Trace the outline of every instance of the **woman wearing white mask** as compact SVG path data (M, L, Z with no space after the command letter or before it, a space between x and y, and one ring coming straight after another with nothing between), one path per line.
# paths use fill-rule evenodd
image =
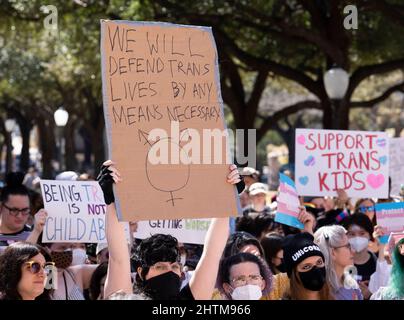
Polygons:
M357 275L357 280L361 289L364 299L369 299L371 294L368 288L369 281L371 276L376 270L376 266L377 258L375 254L369 250L369 243L373 238L373 233L374 229L372 223L368 217L361 213L356 213L350 216L349 216L342 221L342 224L347 231L349 242L354 253L354 266L356 267Z
M342 226L336 225L320 227L314 234L314 241L319 247L325 258L326 273L327 281L330 287L332 293L336 300L362 300L363 298L361 291L358 284L351 274L354 261L353 260L353 253L345 230Z
M219 270L218 281L220 283L219 290L221 292L223 299L234 300L258 300L267 295L270 291L272 275L262 259L250 253L239 253L222 260Z

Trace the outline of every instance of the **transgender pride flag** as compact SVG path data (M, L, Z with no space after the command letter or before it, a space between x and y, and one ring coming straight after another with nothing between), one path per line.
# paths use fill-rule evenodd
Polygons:
M299 213L300 209L299 208L300 204L297 192L294 181L284 174L280 173L280 184L279 193L277 197L277 212L275 216L275 222L281 223L295 228L304 229L304 225L299 221L297 217Z

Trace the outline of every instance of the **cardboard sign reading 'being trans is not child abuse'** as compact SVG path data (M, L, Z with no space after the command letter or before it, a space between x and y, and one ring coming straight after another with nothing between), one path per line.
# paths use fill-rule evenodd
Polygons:
M65 181L41 180L40 182L42 195L45 209L48 214L43 232L42 242L78 242L91 243L106 242L105 223L106 206L101 188L97 181Z
M296 185L299 195L310 196L337 196L336 189L344 189L350 197L368 198L366 197L388 198L389 168L389 146L387 133L381 132L345 131L305 129L296 129L296 160L295 164L296 172L295 177Z
M236 188L225 181L229 171L229 145L227 141L223 113L223 104L220 91L217 52L211 28L151 22L109 21L101 20L101 37L103 100L109 155L122 175L123 181L115 185L115 202L119 218L126 221L140 220L219 217L235 215L240 211ZM207 139L205 134L214 130L219 134L219 139Z

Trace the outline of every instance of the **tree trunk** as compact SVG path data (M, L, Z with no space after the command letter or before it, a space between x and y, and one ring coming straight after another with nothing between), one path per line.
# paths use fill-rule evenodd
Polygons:
M94 171L94 175L97 175L102 164L106 159L105 152L103 137L102 132L98 134L94 134L92 137L92 142L94 158L94 165L93 167Z
M98 173L100 168L102 164L106 159L106 154L104 145L104 118L100 116L97 120L97 126L90 131L91 140L93 151L94 159L94 163L93 167L95 176Z
M84 144L84 161L81 165L80 171L86 172L91 168L92 148L91 138L85 126L81 126L81 127L78 132L81 137L82 137Z
M42 118L38 118L38 130L39 136L40 146L42 157L42 166L43 170L42 174L42 178L47 179L54 179L54 171L52 165L52 161L54 158L54 151L56 142L55 141L55 135L53 134L54 128L53 121L48 121Z
M30 164L30 155L29 151L30 145L30 133L32 129L32 126L30 122L24 118L17 117L17 121L20 128L22 139L22 147L21 151L19 169L23 172L27 172L28 169Z

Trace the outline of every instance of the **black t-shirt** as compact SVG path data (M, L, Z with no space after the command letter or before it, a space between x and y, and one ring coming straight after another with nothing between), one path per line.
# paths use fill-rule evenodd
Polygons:
M370 256L367 262L361 265L355 264L355 266L357 269L357 276L358 274L357 280L361 281L365 281L370 280L371 275L376 271L376 265L377 259L375 255L371 252L369 252Z

